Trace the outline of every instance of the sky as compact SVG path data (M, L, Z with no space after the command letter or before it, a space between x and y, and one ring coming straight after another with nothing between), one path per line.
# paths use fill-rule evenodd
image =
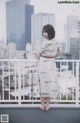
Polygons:
M3 37L5 41L6 39L6 24L5 20L6 22L5 9L5 5L4 0L0 0L0 39L1 41Z
M70 3L66 4L58 4L58 0L30 0L30 4L34 5L34 8L35 14L38 13L50 13L55 14L56 18L56 39L57 37L58 41L62 42L63 41L64 31L64 24L66 21L66 17L71 14L79 15L80 17L79 12L80 14L80 4L68 4ZM2 5L2 2L5 0L0 0L0 40L2 37L6 38L6 32L5 34L6 28L5 22L6 24L5 20L6 22L5 15L5 9L4 7L6 6ZM76 1L78 0L74 0Z

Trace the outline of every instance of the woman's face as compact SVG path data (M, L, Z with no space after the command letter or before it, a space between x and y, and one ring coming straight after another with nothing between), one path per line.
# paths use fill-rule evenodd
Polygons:
M46 37L44 38L48 39L48 33L47 32L43 32L43 37Z

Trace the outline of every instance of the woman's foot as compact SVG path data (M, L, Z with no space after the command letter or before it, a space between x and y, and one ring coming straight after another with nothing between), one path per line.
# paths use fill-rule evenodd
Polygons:
M49 104L50 102L50 97L47 97L46 100L46 110L47 112L50 108Z
M40 109L45 110L45 105L42 105L41 104Z
M47 112L50 108L50 106L48 105L46 105L46 110Z

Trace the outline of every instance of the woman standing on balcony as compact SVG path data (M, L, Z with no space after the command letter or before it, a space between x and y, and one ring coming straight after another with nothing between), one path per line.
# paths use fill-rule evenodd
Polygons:
M52 25L48 24L44 26L42 32L42 34L45 39L40 46L40 48L39 52L37 56L37 59L41 61L38 62L38 69L40 81L39 83L40 89L39 87L40 96L41 104L40 108L43 110L49 110L50 106L49 107L50 99L52 98L56 98L59 92L59 87L57 79L58 75L57 77L57 69L55 61L52 61L56 59L55 58L61 54L61 51L60 51L58 42L55 39L55 31ZM46 100L46 104L45 106L45 102Z

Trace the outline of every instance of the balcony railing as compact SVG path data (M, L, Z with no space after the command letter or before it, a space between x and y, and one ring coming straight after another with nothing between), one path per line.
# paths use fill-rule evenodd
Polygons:
M38 65L37 63L41 61L37 60L32 60L34 59L27 60L15 59L17 60L11 59L0 59L0 107L9 106L11 107L16 106L23 106L38 107L40 104L39 86L38 70ZM80 78L80 60L55 60L56 64L58 69L58 80L60 89L59 94L56 99L51 99L50 104L52 107L55 106L65 106L70 107L75 106L73 107L80 106L80 95L79 91L80 87L79 85L80 81L79 76Z

